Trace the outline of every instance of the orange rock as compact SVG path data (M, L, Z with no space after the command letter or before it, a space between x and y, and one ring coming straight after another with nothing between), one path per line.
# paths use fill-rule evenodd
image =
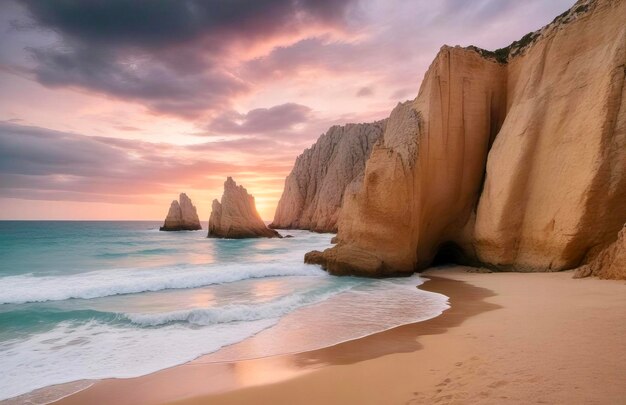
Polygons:
M281 237L280 233L268 228L262 220L256 209L254 197L248 193L245 188L236 184L232 177L228 177L224 185L224 191L221 201L214 200L212 206L212 210L209 222L208 237L229 238L235 239L265 237L270 238Z
M202 229L197 213L196 207L192 203L188 196L184 193L181 193L179 197L179 201L174 200L172 202L163 226L159 228L162 231L173 231L194 230L198 230Z

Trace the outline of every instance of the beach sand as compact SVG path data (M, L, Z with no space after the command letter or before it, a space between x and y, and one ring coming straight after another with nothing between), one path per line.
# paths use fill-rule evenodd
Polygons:
M214 362L210 354L190 363L138 378L102 380L82 391L61 400L58 404L137 404L141 403L214 404L432 404L505 404L509 403L586 404L626 404L626 283L593 279L574 280L571 272L553 273L469 273L463 266L429 270L424 275L432 279L420 287L450 296L451 308L438 317L323 349L302 353L233 362ZM252 337L245 344L255 344Z

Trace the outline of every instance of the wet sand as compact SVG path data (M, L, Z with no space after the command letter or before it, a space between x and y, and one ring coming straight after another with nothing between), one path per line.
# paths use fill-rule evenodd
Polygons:
M166 403L189 404L288 404L350 403L369 404L441 403L446 404L485 403L489 404L518 403L617 404L626 402L626 385L623 381L626 371L626 283L593 279L573 280L571 272L534 274L506 273L490 274L468 273L465 268L432 269L424 275L431 279L419 288L444 294L450 297L451 308L438 317L316 351L235 362L213 362L210 355L189 363L138 378L102 380L82 391L61 400L58 404L159 404Z

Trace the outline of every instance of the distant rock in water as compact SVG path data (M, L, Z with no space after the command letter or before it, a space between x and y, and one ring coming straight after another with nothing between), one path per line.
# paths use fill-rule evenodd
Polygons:
M197 230L202 229L196 208L192 203L188 196L184 193L181 193L179 197L179 201L173 200L163 226L159 228L162 231L174 231Z
M339 213L342 204L344 192L351 183L361 181L367 160L375 143L383 136L386 120L372 123L352 124L331 127L311 148L304 151L297 159L291 173L286 179L284 191L279 202L271 228L288 229L307 229L318 232L336 232Z
M281 237L280 233L268 228L262 220L256 209L254 197L248 193L245 188L236 184L232 177L228 177L224 185L224 192L220 203L217 199L213 201L211 214L209 222L209 228L208 237L227 238L235 239L265 237L270 238Z

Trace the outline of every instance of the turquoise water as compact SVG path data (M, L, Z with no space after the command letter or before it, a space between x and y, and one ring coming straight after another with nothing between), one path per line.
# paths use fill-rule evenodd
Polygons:
M298 332L308 339L289 339L288 345L255 347L256 353L238 353L243 357L276 354L320 347L437 315L446 308L446 297L417 290L420 278L379 281L349 277L341 278L329 276L316 266L303 264L302 258L308 250L329 248L332 235L290 230L294 238L234 240L207 239L205 231L185 232L158 232L159 222L0 221L0 359L4 373L0 381L0 400L50 385L85 379L138 376L185 362L272 329L278 334L288 315L290 333ZM350 303L330 317L325 309L333 299ZM306 307L306 319L297 315Z

